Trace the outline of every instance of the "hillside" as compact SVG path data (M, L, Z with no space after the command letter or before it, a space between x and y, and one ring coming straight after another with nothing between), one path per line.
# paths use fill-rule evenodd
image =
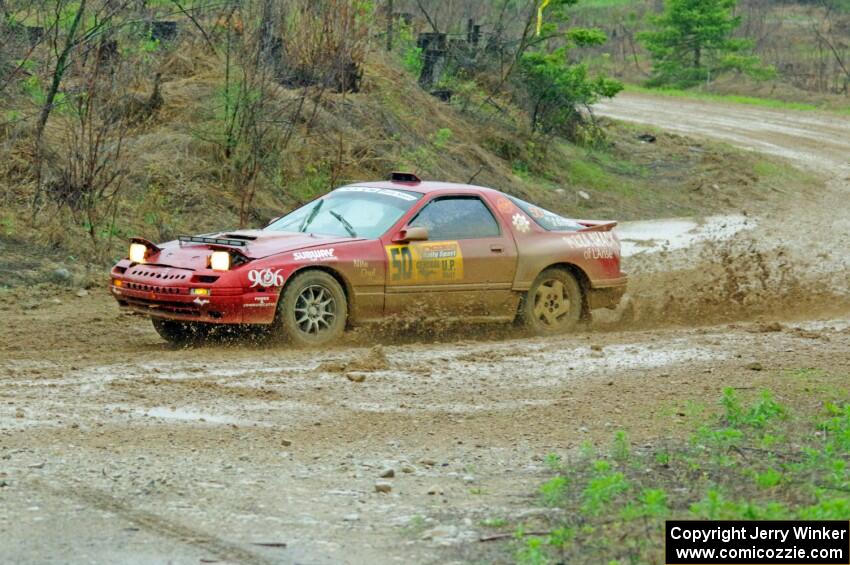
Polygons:
M750 210L802 181L803 175L782 163L715 144L600 120L601 134L588 141L571 141L557 133L531 132L527 114L508 93L493 90L486 67L447 103L420 86L409 66L410 46L387 54L376 39L365 40L361 80L356 91L337 92L329 88L250 77L244 68L234 67L223 51L231 32L218 30L214 53L202 35L183 19L176 39L146 44L113 64L109 71L126 82L125 89L104 95L102 108L58 104L46 125L40 148L36 141L37 119L46 79L34 64L1 94L5 121L0 129L0 286L42 281L57 269L70 269L82 282L124 253L127 237L140 235L159 242L183 234L260 224L341 184L361 179L384 178L391 169L413 170L424 178L483 184L521 196L565 215L622 220ZM245 97L268 115L251 137L237 138L246 118L241 114L227 115L237 70L263 99ZM143 120L112 121L114 111L155 99L157 104ZM80 66L63 85L66 100L85 87L86 67ZM122 55L139 40L132 35L118 37ZM51 59L45 45L36 45L32 58ZM103 177L115 178L107 187Z

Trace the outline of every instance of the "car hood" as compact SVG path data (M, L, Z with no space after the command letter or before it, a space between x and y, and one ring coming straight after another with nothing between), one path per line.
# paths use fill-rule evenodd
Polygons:
M221 249L230 247L252 259L259 259L277 254L359 241L364 238L357 238L315 235L296 232L280 232L261 230L241 230L205 234L199 237L217 239L243 241L245 246L235 246L188 242L172 241L159 246L161 251L157 256L151 257L151 262L169 266L196 269L205 268L210 249Z

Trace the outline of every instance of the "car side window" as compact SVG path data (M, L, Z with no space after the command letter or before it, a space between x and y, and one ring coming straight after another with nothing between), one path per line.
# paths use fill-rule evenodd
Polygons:
M501 234L499 226L493 215L481 199L475 196L451 196L437 198L426 205L408 225L412 227L425 227L429 233L429 240L448 240L496 237Z

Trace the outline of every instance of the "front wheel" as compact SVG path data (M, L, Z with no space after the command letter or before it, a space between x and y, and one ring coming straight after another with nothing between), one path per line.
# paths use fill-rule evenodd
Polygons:
M208 335L208 330L205 326L195 323L163 319L152 317L151 319L153 327L161 337L170 343L180 346L184 346L202 342Z
M552 335L566 332L574 328L578 323L582 315L583 299L581 287L575 277L568 271L558 268L550 268L545 270L536 278L524 299L519 314L520 320L526 328L537 335Z
M339 338L344 332L348 307L345 294L339 282L331 275L323 271L313 270L296 275L286 286L278 303L276 322L280 334L288 341L300 346L320 346Z

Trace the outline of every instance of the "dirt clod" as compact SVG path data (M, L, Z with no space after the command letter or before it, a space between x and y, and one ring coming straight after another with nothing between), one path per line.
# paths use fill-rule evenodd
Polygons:
M369 352L348 364L347 370L352 371L362 371L366 372L386 370L390 368L384 349L380 344L370 349Z
M781 323L777 322L771 322L769 323L765 323L759 324L752 330L756 333L766 333L779 332L783 331L784 327Z

